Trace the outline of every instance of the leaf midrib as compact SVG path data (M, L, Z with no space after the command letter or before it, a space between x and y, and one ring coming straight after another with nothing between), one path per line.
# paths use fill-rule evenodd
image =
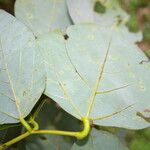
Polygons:
M106 64L107 60L110 47L110 41L106 52L102 66L100 64L100 67L97 79L92 91L90 98L89 105L87 110L86 117L90 118L89 117L93 107L95 98L97 94L98 89L100 85L100 83L102 79L103 74Z

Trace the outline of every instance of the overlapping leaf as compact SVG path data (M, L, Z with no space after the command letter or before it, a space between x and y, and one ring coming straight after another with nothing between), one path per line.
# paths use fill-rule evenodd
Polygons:
M150 101L149 90L150 90L149 83L149 78L150 72L149 67L149 63L145 63L141 64L140 62L147 59L135 43L138 38L133 34L129 33L126 28L116 29L103 27L99 27L93 24L85 24L81 25L76 25L67 29L67 34L69 38L65 40L60 32L53 32L38 38L38 43L42 52L45 63L47 75L47 84L45 94L53 99L64 109L75 117L80 119L85 116L93 120L94 124L109 126L114 126L126 128L137 129L148 127L150 124L137 114L144 111L149 108Z
M127 21L128 17L128 16L119 6L118 1L114 0L105 1L101 0L97 1L98 0L81 0L83 1L77 0L67 0L67 4L69 11L70 15L72 19L75 24L77 23L94 22L104 26L111 26L115 24L123 24ZM94 11L95 2L101 2L106 8L106 12L102 14L103 13L98 13Z
M70 15L72 19L75 24L77 23L88 22L94 22L94 19L92 5L92 1L90 0L81 0L83 1L77 0L67 0L67 4L69 12Z
M116 136L104 131L100 131L95 129L92 129L91 133L88 138L88 139L82 141L78 141L73 145L71 150L127 150L129 149L118 140Z
M44 89L45 85L45 77L43 67L42 59L40 53L35 44L35 40L34 36L29 29L12 16L0 9L0 124L9 123L14 123L18 122L20 117L26 117L30 112L33 107L38 100L42 93Z
M66 1L64 0L23 0L16 0L15 7L15 13L16 17L22 21L24 23L33 31L35 35L37 35L48 32L54 29L60 29L64 30L71 24L69 16L67 10Z

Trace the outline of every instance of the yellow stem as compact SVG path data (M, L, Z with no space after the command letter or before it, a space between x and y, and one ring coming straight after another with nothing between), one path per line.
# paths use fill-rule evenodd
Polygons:
M31 134L50 134L63 135L76 137L78 139L82 139L84 138L89 134L90 130L90 123L89 118L85 117L82 119L83 123L83 130L78 132L65 131L53 130L38 130L39 128L39 126L37 122L35 122L33 118L30 118L29 123L33 125L33 128L31 128L29 124L24 119L21 121L23 125L24 126L31 130L29 130L23 134L5 143L1 145L0 146L0 150L3 150L8 147L11 146L11 145L16 143L27 137Z
M32 130L38 130L39 128L38 124L37 124L31 117L29 121L33 126L33 128L31 128L29 124L22 118L21 119L20 118L21 122L26 129L29 128L27 129L31 129L30 130L19 136L1 145L0 146L0 150L3 150L8 147L18 142L27 137L31 134Z
M90 123L89 119L85 117L85 118L82 119L83 123L83 127L84 126L82 131L78 132L65 131L55 130L35 130L37 131L34 130L30 133L34 134L54 134L59 135L72 136L77 138L78 139L83 139L84 138L89 134L90 130Z
M28 132L31 132L32 130L32 129L28 123L24 118L20 117L20 121L24 127L25 127Z
M0 150L3 150L8 147L14 144L27 137L31 134L31 133L27 131L28 132L26 132L23 134L5 143L1 145L0 146Z

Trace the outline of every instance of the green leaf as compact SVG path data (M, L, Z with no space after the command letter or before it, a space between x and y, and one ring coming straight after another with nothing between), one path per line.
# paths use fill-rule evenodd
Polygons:
M139 25L136 14L132 13L134 14L131 14L129 19L127 23L127 26L131 32L137 32L139 29Z
M78 142L73 144L75 145L73 145L71 150L128 150L128 148L123 145L115 135L111 134L108 132L98 130L94 129L93 128L88 138L84 140L80 141L76 141Z
M55 130L74 130L70 128L77 128L76 130L78 129L77 124L79 127L79 123L77 119L73 118L69 115L61 110L61 109L56 107L56 104L53 103L48 100L50 99L47 99L46 102L39 113L39 114L36 119L37 123L38 122L41 129ZM20 149L22 150L23 147L26 147L23 149L30 150L53 150L70 150L74 142L74 139L69 137L59 135L41 134L37 134L39 135L28 136L30 137L26 138L26 141L19 144Z
M145 63L141 64L141 60L147 60L146 56L143 53L135 44L136 40L141 38L136 35L129 33L126 28L116 29L103 27L99 27L93 24L83 24L81 25L75 25L68 28L66 32L69 38L65 40L60 32L55 32L49 33L38 38L38 43L40 48L43 53L43 58L45 61L47 76L47 84L45 94L50 97L69 113L79 119L86 117L92 119L94 124L108 126L113 126L134 129L138 129L148 127L150 124L143 119L143 117L137 115L137 112L143 113L145 109L148 109L150 101L149 91L150 91L149 81L150 69L150 63Z
M131 150L149 150L150 146L150 144L149 140L147 140L143 138L135 138L130 144L130 146Z
M14 123L19 122L19 117L25 117L29 114L36 102L37 102L43 91L45 86L45 76L43 68L43 62L39 51L35 44L35 39L33 34L21 23L12 16L0 9L0 22L1 20L0 27L0 124L9 123Z
M65 0L55 0L57 1L51 0L44 0L44 3L43 0L16 0L15 7L15 14L18 19L19 19L31 29L34 33L37 37L37 35L45 33L55 29L62 29L63 31L71 24L70 19L68 14Z
M105 6L100 3L100 1L96 1L94 5L94 11L98 13L105 13L106 9Z
M22 125L19 123L17 124L6 124L0 125L0 131L10 129L8 128L12 128L17 127Z
M118 3L118 1L114 0L109 1L97 0L77 0L67 0L67 4L69 12L70 15L72 19L75 24L80 23L94 22L102 26L108 26L124 24L126 23L128 19L128 15L121 9ZM101 2L101 4L106 8L106 12L104 13L98 13L94 11L95 6L94 8L96 2Z
M20 126L16 124L15 125L9 128L6 128L2 130L0 130L0 144L4 143L20 135L21 133L21 131L22 127L20 123Z

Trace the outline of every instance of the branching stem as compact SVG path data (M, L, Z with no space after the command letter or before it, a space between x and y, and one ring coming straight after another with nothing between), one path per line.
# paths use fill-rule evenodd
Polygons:
M30 129L28 131L17 137L1 145L0 146L0 150L3 150L8 147L24 139L30 135L31 134L32 130L38 130L39 126L38 125L32 118L30 118L29 123L31 123L33 126L33 128L31 128L27 121L22 118L20 118L20 121L26 129Z
M83 124L83 130L78 132L68 131L51 130L39 130L39 126L37 122L32 118L30 118L29 123L30 123L29 125L28 123L26 120L25 120L21 118L21 120L20 120L23 125L28 131L21 135L1 145L0 146L0 150L3 150L8 147L24 139L30 135L33 134L48 134L63 135L76 137L78 139L82 139L84 138L89 134L90 130L90 123L89 118L84 117L82 120ZM33 126L33 129L30 125L30 124Z
M90 122L88 118L84 118L82 119L83 123L83 127L84 126L82 131L78 132L67 131L53 130L38 130L32 131L32 134L52 134L59 135L72 136L77 138L78 139L83 139L84 138L89 134L90 130Z

